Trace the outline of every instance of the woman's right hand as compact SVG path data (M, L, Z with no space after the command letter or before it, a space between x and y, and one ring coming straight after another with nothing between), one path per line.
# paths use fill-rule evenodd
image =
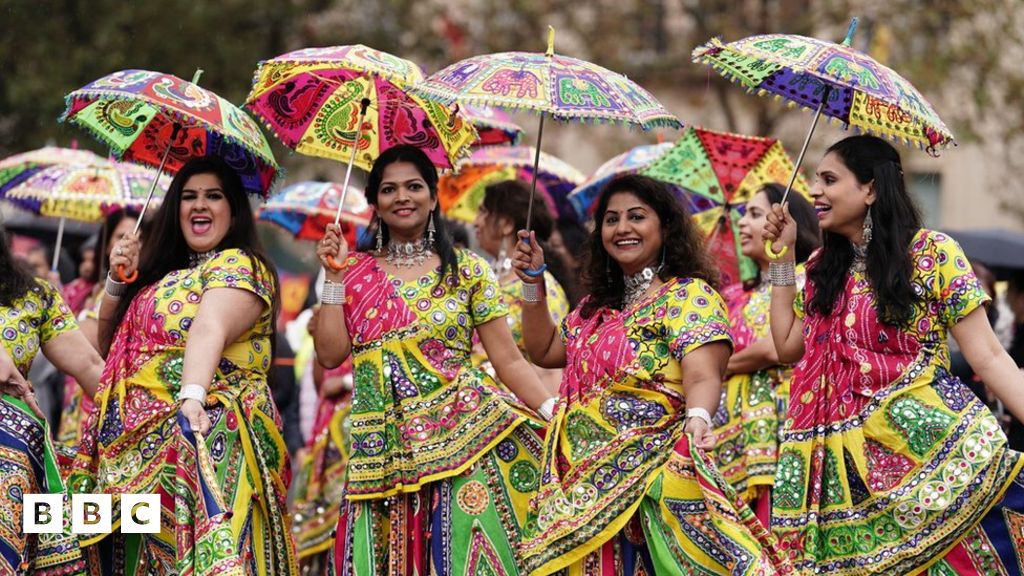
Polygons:
M525 270L539 270L544 264L544 253L537 240L535 232L527 232L521 229L518 234L519 240L516 245L512 260L515 272L521 281L528 284L534 284L542 281L543 276L531 276L526 274Z
M139 264L140 244L138 238L131 234L127 234L115 242L110 254L110 273L112 278L118 281L123 281L123 278L131 277L137 271Z
M787 202L785 205L773 204L766 216L767 220L764 226L762 237L771 244L772 251L778 254L782 251L786 251L781 259L790 260L796 259L794 254L797 232L797 226L789 211L789 206Z
M340 282L344 279L341 271L335 270L330 263L329 257L333 259L336 263L342 263L347 259L348 253L348 245L342 233L340 224L331 224L327 225L324 237L317 245L316 253L321 262L325 272L325 278L334 282Z

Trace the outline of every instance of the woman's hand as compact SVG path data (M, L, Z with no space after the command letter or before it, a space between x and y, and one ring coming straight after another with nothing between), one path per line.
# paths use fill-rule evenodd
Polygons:
M326 228L324 236L317 245L316 253L325 271L325 279L334 282L342 282L344 277L342 273L334 269L329 261L329 257L333 259L336 263L342 263L347 259L348 253L348 245L343 235L339 224L329 224Z
M712 429L703 418L692 417L687 419L686 423L684 427L684 431L692 436L696 446L702 450L709 451L715 449L716 437Z
M512 259L515 272L521 281L528 284L534 284L542 281L543 276L531 276L525 273L525 270L539 270L544 264L544 255L543 250L537 241L535 232L531 232L527 233L524 229L518 232L519 240L516 245Z
M182 404L180 409L182 413L189 422L193 431L198 432L205 435L209 430L211 426L211 422L209 417L206 412L205 408L199 401L192 399L186 399Z
M35 394L31 383L24 378L2 346L0 346L0 393L12 396L25 402L38 418L46 420L36 400Z
M131 277L138 268L139 262L140 244L137 238L131 234L127 234L115 243L110 255L110 267L111 271L116 271L115 274L123 274L124 278ZM116 280L121 281L121 277L111 276Z
M771 209L766 215L767 220L764 226L762 236L767 242L771 242L771 250L777 254L784 251L786 260L792 260L796 258L794 252L797 233L797 226L790 213L788 202L784 205L773 204Z

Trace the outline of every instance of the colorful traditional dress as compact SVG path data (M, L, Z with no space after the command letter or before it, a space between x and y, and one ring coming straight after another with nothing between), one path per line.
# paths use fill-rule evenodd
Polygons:
M66 517L65 530L62 534L25 534L22 530L23 509L22 495L34 493L60 493L64 492L47 423L37 418L22 400L5 395L0 398L0 574L68 575L84 573L85 566L77 537L70 534L70 519ZM20 372L27 375L40 348L56 336L78 329L74 318L55 288L39 279L28 292L9 306L0 307L0 342Z
M792 370L782 366L774 366L751 373L733 375L724 382L722 399L713 419L716 437L715 462L722 475L749 504L762 495L774 484L779 436L785 416ZM749 290L739 283L731 285L721 292L729 307L730 331L736 352L740 352L758 340L771 337L769 320L770 302L770 284L766 281Z
M339 394L333 397L320 396L311 436L305 448L299 453L297 471L293 481L293 502L292 506L295 536L300 564L304 570L307 566L315 573L323 573L328 553L334 542L334 531L344 493L344 483L351 433L350 418L352 393L350 384ZM351 378L351 364L347 362L337 369L325 371L324 378L339 377Z
M1005 437L992 413L967 387L949 373L948 330L987 299L959 246L949 236L921 229L909 246L914 266L911 283L920 299L911 321L902 328L880 323L868 279L862 272L851 272L831 314L804 316L805 355L795 370L773 497L772 524L781 545L801 574L823 573L840 575L893 574L983 575L1021 574L1024 546L1024 479L1020 454L1007 449ZM816 289L810 280L794 304L799 317Z
M282 427L266 379L271 363L271 304L274 296L270 272L239 250L231 249L217 253L197 267L174 271L138 293L116 331L96 398L96 408L87 420L69 486L76 493L113 493L155 493L161 495L160 534L123 534L119 530L85 540L90 564L103 567L103 574L126 575L277 575L297 572L294 546L285 516L286 485L289 479L287 450L280 432ZM175 399L180 387L186 340L206 289L231 288L253 292L267 305L257 323L224 351L209 392L206 409L213 425L205 437L191 430Z
M338 524L334 567L339 575L418 575L518 574L516 551L530 497L537 484L540 441L525 412L513 407L513 402L488 375L470 363L474 327L503 318L506 313L493 273L482 259L464 250L457 250L457 283L447 275L439 284L439 269L407 283L390 275L369 254L357 253L347 259L345 321L352 340L355 385L351 419L352 440L347 473L346 498Z
M623 311L606 308L597 310L589 319L581 315L582 306L567 317L561 332L567 359L560 400L546 437L539 491L533 501L530 530L522 543L528 575L541 576L569 566L569 576L621 576L676 574L773 574L783 572L786 564L775 557L771 536L716 470L708 455L693 447L683 431L686 408L680 360L701 345L730 341L727 312L720 296L704 280L672 279L634 307Z

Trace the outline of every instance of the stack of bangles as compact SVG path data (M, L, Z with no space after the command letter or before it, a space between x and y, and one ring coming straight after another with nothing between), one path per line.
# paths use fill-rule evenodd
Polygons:
M796 286L795 262L790 261L784 262L769 262L769 281L772 286Z
M540 302L541 299L539 287L541 283L540 281L533 283L528 283L524 282L521 291L523 301L533 303Z
M322 305L344 305L345 301L345 284L334 282L329 280L325 280L321 295L320 301Z
M114 299L120 299L127 292L127 283L114 280L108 273L105 284L105 294Z

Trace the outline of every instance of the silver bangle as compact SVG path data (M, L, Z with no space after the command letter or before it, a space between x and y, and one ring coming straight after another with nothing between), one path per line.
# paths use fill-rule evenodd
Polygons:
M540 293L538 288L540 284L539 282L535 283L525 283L524 281L521 292L523 301L533 303L541 302Z
M322 305L344 305L346 296L344 283L337 283L328 280L324 282L320 301Z
M550 421L553 417L554 410L558 399L558 397L550 397L546 400L545 400L537 410L537 413L546 421Z
M699 407L687 408L686 418L698 418L704 420L708 426L713 428L712 419L711 414L705 409Z
M795 286L796 282L795 263L791 261L787 262L773 262L769 263L769 281L772 286Z
M106 295L107 295L113 299L119 299L124 296L127 290L127 283L117 281L113 279L108 275L106 278L105 286L104 290Z
M204 405L207 397L207 389L201 385L195 384L187 384L182 386L178 394L177 398L179 402L189 399L195 400Z

